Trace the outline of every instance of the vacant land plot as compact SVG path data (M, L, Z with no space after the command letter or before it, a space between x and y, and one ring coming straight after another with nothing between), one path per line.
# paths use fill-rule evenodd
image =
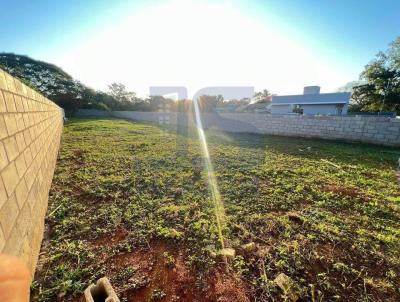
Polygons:
M247 134L228 134L210 130L206 134L219 188L225 207L227 225L222 231L227 245L237 252L226 268L218 253L220 246L202 150L194 132L183 133L150 125L117 120L77 120L66 123L47 216L47 231L32 292L33 301L79 301L84 288L99 277L108 276L123 301L281 301L285 299L311 301L400 301L400 196L395 171L400 150L363 145ZM279 274L284 283L286 290L274 281Z

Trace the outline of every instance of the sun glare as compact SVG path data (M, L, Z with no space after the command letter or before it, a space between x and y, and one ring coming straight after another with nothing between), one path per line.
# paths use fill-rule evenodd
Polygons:
M325 60L319 58L294 37L287 37L271 20L261 20L245 14L237 7L227 2L216 4L208 2L186 1L170 1L159 5L143 7L139 10L133 10L129 17L123 20L119 20L112 26L99 31L97 35L88 38L85 44L66 50L60 63L76 77L98 89L106 89L110 78L117 82L123 83L140 94L148 94L149 86L159 86L176 85L188 87L190 97L203 87L223 85L238 86L255 86L257 90L267 86L275 93L298 93L305 84L319 84L326 90L334 89L347 80L345 73Z

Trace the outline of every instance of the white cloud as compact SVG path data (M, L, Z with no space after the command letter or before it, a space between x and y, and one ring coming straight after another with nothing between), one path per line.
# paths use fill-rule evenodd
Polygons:
M266 88L278 94L300 93L304 85L321 85L323 91L330 91L352 79L345 67L326 60L323 56L309 49L297 38L290 37L268 20L256 19L242 12L239 7L226 2L218 4L184 0L165 2L156 6L148 6L132 12L129 18L117 21L114 25L88 38L86 42L64 52L55 62L83 82L95 88L104 90L112 82L122 82L129 88L141 94L148 93L149 86L186 86L189 90L189 97L199 89L209 86L233 86L238 85L255 86L256 90Z

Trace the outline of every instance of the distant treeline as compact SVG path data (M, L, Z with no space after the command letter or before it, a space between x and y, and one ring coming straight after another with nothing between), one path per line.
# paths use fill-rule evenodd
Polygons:
M66 112L67 116L71 116L79 109L96 109L112 111L118 110L123 111L131 110L134 111L157 111L161 110L178 111L182 111L189 110L191 102L188 100L175 101L161 96L152 96L145 98L138 97L134 92L128 91L123 84L114 83L110 85L108 92L97 91L72 78L70 75L55 65L40 61L35 60L27 56L10 53L0 53L0 67L29 86L40 92L63 108ZM233 105L239 106L249 104L250 99L234 100L225 100L220 96L203 96L200 101L201 110L206 111L212 111L217 107L221 107ZM259 101L264 101L263 97L265 93L269 96L269 92L265 90L256 95Z
M107 110L113 111L117 110L124 111L128 110L137 111L155 111L164 110L177 111L190 110L190 100L176 101L159 96L152 96L145 98L138 97L134 92L128 91L124 85L115 83L111 84L107 92L97 91L74 79L60 68L52 64L35 60L26 56L9 53L0 53L0 67L55 102L65 110L67 115L73 115L79 108ZM394 111L400 114L400 37L391 43L389 49L384 52L379 52L371 62L366 65L360 76L360 81L354 81L343 87L341 91L352 91L352 99L348 110L354 112L363 112ZM211 111L218 107L235 107L244 106L250 104L250 99L232 100L224 100L220 94L216 96L203 96L200 101L200 107L202 111ZM271 93L265 89L261 92L257 92L252 99L253 103L271 103Z

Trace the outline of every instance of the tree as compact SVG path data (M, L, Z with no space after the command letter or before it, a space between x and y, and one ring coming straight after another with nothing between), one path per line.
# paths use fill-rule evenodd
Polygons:
M38 91L65 109L67 116L74 114L78 109L87 104L94 101L95 95L95 91L89 88L78 81L73 79L70 75L55 65L40 61L35 60L27 56L19 55L11 53L0 53L0 67L13 76L19 79L30 87Z
M198 98L200 110L203 112L211 112L215 111L216 107L220 106L224 101L224 99L222 95L216 95L218 96L212 95L203 95Z
M348 92L352 93L354 91L354 87L355 87L367 84L366 83L366 81L360 80L355 80L357 81L353 81L349 82L342 86L336 89L336 92Z
M121 102L130 102L134 103L136 100L136 93L134 92L127 91L126 86L120 83L112 83L112 84L108 86L109 90L109 94L115 98L117 100Z
M268 91L270 90L265 89L264 90L260 92L256 92L254 95L255 100L256 98L256 103L269 103L273 100L271 98L272 94Z
M124 85L120 83L111 83L113 84L109 85L109 90L108 94L116 100L116 102L113 109L118 110L126 111L127 110L135 110L137 104L142 102L142 100L136 97L136 93L134 92L128 91Z
M164 111L168 112L172 111L176 111L176 103L173 99L162 97L164 96L159 96L155 95L157 96L150 96L146 101L148 104L146 112L147 111Z
M349 109L352 111L358 110L363 111L370 111L374 112L383 111L395 111L400 114L400 36L396 40L391 43L389 49L385 52L379 52L373 60L368 64L360 75L360 79L366 81L366 84L354 87L352 98L354 102Z

